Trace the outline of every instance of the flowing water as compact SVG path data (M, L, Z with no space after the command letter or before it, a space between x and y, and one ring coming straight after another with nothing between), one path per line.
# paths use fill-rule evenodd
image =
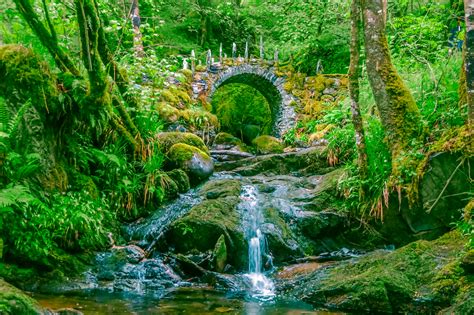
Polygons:
M231 173L217 173L209 180L230 179L238 179L243 183L238 209L241 219L241 226L248 245L248 268L245 272L232 275L216 274L218 281L228 281L225 286L210 287L183 278L173 270L172 259L164 253L154 250L150 252L162 239L171 223L184 215L195 205L202 201L197 188L182 195L176 200L159 208L152 216L124 227L124 234L130 245L97 254L95 269L90 270L82 284L74 283L80 288L63 295L33 295L43 306L53 309L74 308L87 315L98 314L252 314L330 314L324 311L314 311L311 306L300 301L290 301L283 299L278 295L273 278L275 271L272 254L269 250L265 235L271 228L272 224L265 221L264 210L270 208L278 209L287 215L297 217L301 211L296 201L292 201L287 183L288 177L276 176L269 177L263 176L244 177ZM117 264L114 250L123 251L134 260ZM307 191L298 188L299 184L292 187L300 198ZM270 183L274 190L258 191L264 183ZM151 253L148 257L143 256L146 251Z
M263 300L270 300L275 297L275 288L272 280L265 276L263 262L266 258L266 268L273 268L270 254L268 252L265 237L261 231L261 227L264 222L263 214L259 200L260 200L258 191L256 187L251 185L246 185L242 187L241 200L239 206L239 210L243 212L243 226L246 238L248 242L248 257L249 263L248 272L244 275L250 280L251 286L251 296Z

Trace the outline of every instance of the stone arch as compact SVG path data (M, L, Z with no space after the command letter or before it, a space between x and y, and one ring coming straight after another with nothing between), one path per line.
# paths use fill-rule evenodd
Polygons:
M218 73L211 83L208 98L210 103L214 94L220 87L233 83L239 83L248 85L256 89L265 97L269 104L273 115L273 134L277 137L279 137L295 124L296 116L292 103L296 101L295 97L285 91L283 87L285 82L284 77L279 77L273 72L273 68L264 68L253 65L245 64L243 65L235 66Z

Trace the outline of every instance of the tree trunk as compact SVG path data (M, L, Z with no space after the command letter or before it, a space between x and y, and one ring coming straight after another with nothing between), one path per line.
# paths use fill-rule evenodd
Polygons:
M130 16L132 23L134 31L134 47L136 54L136 56L141 58L144 55L144 51L141 31L140 30L141 20L139 12L139 5L138 0L132 0L131 8L130 12Z
M358 155L358 165L360 177L363 180L367 178L368 168L366 148L365 136L359 102L359 89L360 67L360 41L359 36L360 34L359 27L361 16L359 0L353 0L351 7L351 31L350 54L351 54L349 72L349 90L351 103L352 121L354 126L356 137L356 143ZM363 186L362 193L365 190Z
M474 0L464 0L465 14L466 31L465 48L466 46L464 63L466 88L467 93L468 119L468 124L472 124L474 121L474 54Z
M36 13L29 0L14 0L15 5L25 20L38 37L41 42L46 48L54 59L55 63L60 70L64 72L69 72L75 76L80 76L79 72L67 54L59 46L54 28L49 17L45 2L43 2L45 9L46 20L47 20L50 30L50 32L41 21L40 17Z
M386 8L384 0L362 0L367 72L379 113L386 132L389 147L390 147L393 159L409 145L411 139L420 137L420 114L412 95L399 76L395 68L392 64L385 31L385 24Z

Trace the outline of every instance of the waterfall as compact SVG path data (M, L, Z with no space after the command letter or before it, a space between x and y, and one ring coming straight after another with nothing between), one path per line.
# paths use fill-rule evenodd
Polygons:
M264 274L263 262L264 258L271 258L268 254L265 237L261 230L264 220L262 209L259 204L259 194L255 186L247 185L242 187L241 200L239 207L243 214L243 223L244 231L248 244L248 262L249 260L248 272L244 276L250 280L250 289L252 297L263 299L270 299L275 296L274 289L274 283Z

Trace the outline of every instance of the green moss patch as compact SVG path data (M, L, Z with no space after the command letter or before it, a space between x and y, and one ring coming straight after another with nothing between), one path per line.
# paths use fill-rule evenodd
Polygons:
M252 143L255 147L257 152L260 154L283 153L284 146L280 140L274 137L266 135L265 135L255 138L252 142Z
M208 149L201 138L191 133L173 132L164 132L157 135L158 140L163 151L164 152L168 152L171 147L176 144L180 143L189 145L197 148L203 152L207 155L209 154Z

